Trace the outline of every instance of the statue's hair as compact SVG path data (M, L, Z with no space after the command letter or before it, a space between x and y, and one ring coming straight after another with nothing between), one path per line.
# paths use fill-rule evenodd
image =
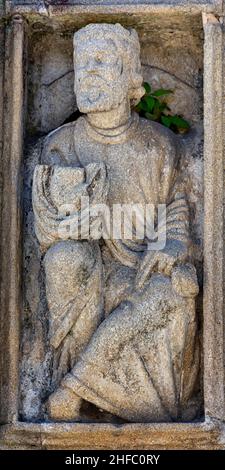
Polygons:
M132 105L136 104L144 94L145 90L142 86L143 78L141 73L140 52L140 46L137 32L133 29L126 29L119 24L112 24L101 23L97 24L90 24L75 32L74 37L74 49L78 42L85 40L97 38L104 39L111 39L121 52L124 66L126 66L130 80L129 89L129 95Z

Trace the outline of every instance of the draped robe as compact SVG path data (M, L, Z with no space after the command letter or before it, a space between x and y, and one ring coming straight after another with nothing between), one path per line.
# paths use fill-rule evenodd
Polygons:
M43 167L38 167L34 179L34 209L37 235L46 255L46 281L50 320L50 341L58 353L58 367L56 383L64 376L61 386L70 388L79 396L112 413L130 421L165 421L194 418L196 411L195 393L198 374L199 356L195 307L195 296L197 292L197 282L191 295L184 287L183 293L176 288L176 276L189 276L190 266L179 272L179 266L170 277L155 271L141 290L135 286L135 278L144 255L142 243L124 239L118 240L109 239L101 243L94 241L68 241L72 243L92 247L95 262L89 271L89 278L85 287L77 281L73 295L63 296L54 286L54 269L60 269L57 249L53 258L47 253L59 243L57 239L57 223L48 225L51 204L45 191ZM94 131L84 116L75 122L65 125L50 134L46 139L42 154L42 165L86 169L86 184L91 184L91 178L87 177L88 172L94 172L93 179L96 174L96 167L91 167L92 163L99 165L102 175L99 185L98 201L102 198L111 207L116 204L167 204L167 240L176 240L190 248L189 225L189 215L184 186L180 178L180 149L172 133L158 124L140 118L134 113L130 127L119 134L112 131L107 133ZM89 300L94 290L94 307L90 309ZM84 335L79 335L82 328L86 331ZM106 179L108 187L105 192Z

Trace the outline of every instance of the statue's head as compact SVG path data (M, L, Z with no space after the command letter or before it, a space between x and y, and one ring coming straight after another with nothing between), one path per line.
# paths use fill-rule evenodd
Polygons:
M119 24L91 24L81 29L74 34L74 59L75 81L75 91L78 108L84 113L107 111L117 108L120 103L128 96L132 104L138 102L145 92L142 86L142 80L140 58L140 46L138 36L134 29L129 30L124 28Z

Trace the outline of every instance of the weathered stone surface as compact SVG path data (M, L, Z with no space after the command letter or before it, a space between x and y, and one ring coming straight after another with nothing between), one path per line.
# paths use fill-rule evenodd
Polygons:
M24 257L25 275L25 298L23 326L21 381L21 400L20 412L24 419L30 420L42 417L41 404L51 390L52 362L52 356L51 351L46 351L48 329L45 320L47 312L43 270L40 266L41 256L33 231L33 216L30 201L30 190L33 172L35 164L40 163L40 158L42 143L40 139L40 144L34 154L27 152L25 180L26 182L25 203L26 224ZM184 65L179 69L179 63L183 57L176 44L178 38L174 38L169 42L169 31L167 36L163 36L162 31L152 36L153 28L150 37L154 37L154 41L149 41L146 36L141 33L142 41L142 62L148 65L143 67L146 78L152 77L148 72L152 70L160 76L155 83L170 88L171 85L177 88L181 87L187 94L187 103L197 113L192 115L192 122L197 121L201 113L201 106L195 104L195 97L197 103L201 102L201 94L202 40L200 36L194 34L190 53L187 48L188 40L190 48L190 35L183 34L184 51L185 58ZM202 201L201 197L202 171L201 128L197 132L197 137L188 139L185 143L187 150L184 167L185 175L189 189L188 194L192 209L192 237L195 241L196 253L199 260L199 270L201 274L201 253L200 249L202 238ZM28 100L30 112L34 111L33 117L30 113L27 121L33 134L43 132L38 126L33 126L34 118L38 122L35 116L34 100L41 105L36 97L41 95L38 90L40 84L39 77L39 66L35 67L35 61L44 63L42 70L46 70L51 79L55 79L55 68L50 65L55 63L56 52L54 48L54 36L47 34L46 38L47 52L43 46L44 40L40 41L40 33L35 33L30 43L30 66L28 70L32 70L28 89L32 89L33 82L34 98ZM109 313L116 305L113 293L120 283L117 279L126 278L126 291L133 282L133 274L128 272L126 268L119 276L114 274L116 267L107 280L106 289L108 294L105 301L106 312ZM72 34L61 36L57 33L58 39L55 43L61 54L61 64L64 68L64 51L69 59L66 66L72 68ZM61 124L58 120L57 108L52 108L51 121ZM123 289L119 288L118 293L118 298L123 299ZM67 91L67 84L62 76L62 88ZM178 101L170 104L176 113ZM72 74L71 72L70 99L72 100ZM167 48L166 52L162 47L164 37ZM170 61L165 59L170 51ZM181 82L188 78L188 85ZM156 55L156 47L160 50L160 54ZM105 417L101 415L100 419L109 419ZM173 70L177 76L172 77ZM176 91L173 98L176 100ZM46 113L42 112L43 119ZM183 108L185 117L186 109ZM44 57L48 54L48 60ZM63 68L60 72L63 76ZM44 104L43 110L47 110Z
M223 251L222 246L223 226L221 209L223 201L223 141L221 101L223 94L222 46L224 39L218 19L210 15L205 25L205 109L207 113L205 120L205 196L206 210L204 215L202 202L203 186L203 142L201 121L202 111L202 69L203 45L201 10L222 15L222 1L156 2L135 5L132 1L127 5L104 2L71 2L63 6L27 0L26 4L17 2L7 2L7 11L22 11L29 24L29 77L28 88L31 92L28 99L29 109L27 123L29 133L25 142L24 203L25 228L24 247L24 309L17 308L20 290L18 285L20 262L19 218L13 208L18 207L20 191L16 191L15 182L20 174L21 149L17 154L10 149L11 136L21 139L17 126L18 118L22 113L20 94L11 85L14 63L18 67L21 87L21 35L14 35L11 43L9 28L6 37L5 96L3 171L4 187L3 199L2 272L3 283L2 292L8 292L1 301L4 362L1 374L2 423L17 420L18 348L18 317L21 318L20 418L29 421L44 419L42 404L57 384L57 376L52 383L53 371L59 360L49 348L49 330L46 319L48 314L46 302L45 275L42 263L42 254L34 232L34 219L31 203L31 191L32 177L35 165L40 164L44 138L37 141L37 137L62 124L73 112L75 104L73 93L72 38L72 32L90 22L119 22L123 25L137 28L141 42L145 78L154 83L155 87L176 88L170 107L175 112L180 112L190 120L193 128L189 136L184 136L183 174L191 210L191 236L194 241L193 256L197 261L198 277L201 281L202 261L203 223L205 214L205 267L204 348L208 353L202 366L204 373L204 396L206 416L217 416L220 420L224 415L224 374L223 339L224 331L223 308ZM224 448L224 432L222 424L207 420L203 424L142 425L129 425L118 426L118 419L91 406L83 411L96 425L70 424L43 424L39 425L24 423L1 428L1 448L75 448L84 448L84 439L88 448L148 448ZM118 275L116 263L105 282L106 298L104 304L106 316L116 307L114 292L116 291L120 303L123 298L123 279L127 292L134 281L133 271L124 267ZM178 291L182 286L182 278L177 281L175 269L173 279ZM40 78L42 71L49 80L43 88ZM101 421L117 422L117 426L99 425ZM16 101L19 112L11 124ZM106 251L103 257L106 264L111 264ZM28 149L28 142L32 134L33 143ZM53 75L56 68L60 68L60 75ZM60 100L56 101L53 96L60 93ZM197 311L202 315L200 299ZM15 48L15 40L19 46Z
M188 0L163 0L165 1L159 0L143 0L141 4L150 4L154 5L161 4L172 6L170 5L183 5L188 4L207 5L205 4L212 5L218 5L218 6L222 4L221 0L208 0L210 1L202 0L192 0L189 3ZM82 4L80 5L103 4L115 4L115 5L122 2L118 0L69 0L68 3L77 5ZM14 0L11 2L15 5L18 4L37 4L43 2L40 0ZM48 4L61 4L60 0L48 0ZM134 4L138 3L138 0L126 0L125 4Z
M131 421L162 421L194 419L198 408L196 398L199 356L194 298L199 291L194 266L185 264L190 259L189 217L184 185L181 175L178 142L172 132L157 124L142 120L130 112L130 104L138 103L143 93L139 44L136 30L127 30L118 24L92 24L74 34L75 91L79 110L88 115L55 131L46 138L42 154L43 166L36 166L33 183L33 203L36 235L45 254L44 261L46 288L50 320L50 341L59 357L59 364L53 372L55 392L51 394L47 406L48 415L53 420L82 420L82 398L112 414ZM140 205L167 204L166 239L163 245L148 252L147 247L151 240L145 232L142 241L122 234L117 239L109 227L106 239L102 228L97 236L90 231L79 233L75 224L69 234L61 230L62 223L68 224L68 216L61 213L61 205L70 204L69 212L77 224L82 201L86 195L91 208L96 203L105 204L114 218L114 205L124 204ZM118 271L124 266L133 270L134 281L104 321L104 292L105 276L109 276L115 259ZM99 250L98 241L101 237L105 241ZM115 298L118 288L115 283ZM111 220L118 225L119 220Z
M222 27L217 18L205 16L204 20L205 38L205 68L204 83L205 87L204 102L205 113L204 118L205 131L204 152L205 158L204 191L205 198L204 202L205 218L204 232L205 240L205 251L208 255L205 260L205 277L204 306L205 310L204 323L205 346L207 351L212 349L213 353L204 356L205 378L210 377L209 381L205 380L205 413L209 416L225 418L224 374L225 372L223 359L224 349L224 332L225 326L224 313L224 208L222 203L224 196L224 132L223 125L224 112L223 81L224 71L223 58L224 39L222 31ZM211 220L211 226L209 226L208 220Z
M45 354L47 329L44 321L46 308L44 283L42 271L38 268L40 256L35 240L32 227L33 221L33 216L30 205L30 188L34 166L39 162L41 149L39 155L30 153L26 164L27 168L25 178L27 191L25 192L27 201L26 210L27 216L24 259L25 265L25 305L23 350L22 383L22 390L23 404L21 410L23 416L29 419L40 416L40 403L50 390L51 362L51 354ZM202 168L201 133L198 131L198 138L191 138L185 143L187 150L185 169L185 177L188 182L188 195L194 217L192 225L192 237L195 241L195 254L201 264L201 252L200 248L202 237L202 206L201 202ZM155 74L159 72L160 76L157 83L163 78L163 84L166 88L171 86L170 78L172 71L176 70L177 79L172 79L177 88L183 85L181 81L188 76L191 86L198 87L201 83L198 67L201 71L201 45L196 38L193 43L193 50L189 52L183 67L179 68L179 60L183 59L176 42L176 38L171 42L168 37L165 42L170 52L171 61L166 63L169 73L155 70ZM151 41L142 48L142 62L153 63L156 68L162 68L167 56L163 49L160 34L155 35L152 24ZM106 282L107 296L105 302L105 308L108 313L115 303L113 293L118 282L114 273ZM69 53L71 60L70 68L72 69L72 41L62 36L55 45L60 44L60 50L66 49ZM32 90L32 79L35 79L35 88L38 92L39 81L32 72L28 89ZM187 92L187 103L191 103L194 95L188 95L190 87L184 86L185 96ZM34 36L32 49L36 51L40 42L39 37ZM128 279L127 288L133 277L127 271L120 275ZM41 45L42 62L46 64L51 61L44 58L45 50ZM30 110L36 113L33 98L30 102ZM49 46L54 58L57 54L57 48L55 52L53 46ZM52 119L57 119L57 114L53 108ZM31 114L27 123L34 123L33 118ZM31 52L31 65L36 56ZM119 293L118 289L117 293L122 300L123 290ZM38 126L31 131L41 132ZM186 47L186 41L183 37L184 51ZM192 119L197 121L197 116L192 115ZM190 46L190 33L187 39ZM156 46L161 53L156 53ZM195 92L200 96L197 87ZM39 357L41 357L41 368L40 366ZM150 70L150 66L143 69ZM36 352L41 351L41 356ZM50 44L55 43L51 39ZM199 108L198 114L202 113ZM195 56L195 61L191 58ZM186 74L182 71L186 70ZM174 109L176 113L176 105Z
M4 28L1 24L0 27L0 152L1 158L2 160L3 142L3 97L4 77L4 46L5 42L4 33ZM0 208L2 207L1 203L2 193L2 168L0 171ZM0 19L1 17L1 9L0 11Z
M196 7L200 9L205 9L207 8L218 13L222 13L222 8L223 0L159 0L142 0L140 5L144 5L152 7L162 6L171 8L176 7L181 9L187 7L190 9ZM139 4L139 0L127 0L123 2L119 0L68 0L67 3L69 5L103 6L112 5L119 6L123 5L135 6ZM43 0L13 0L13 6L20 6L29 5L34 7L39 8L44 10L48 5L53 6L57 5L61 5L62 2L59 0L48 0L48 2L44 2Z
M1 343L1 399L1 422L15 422L18 415L18 398L19 324L21 300L20 266L21 256L21 237L22 233L21 226L21 170L23 135L23 60L24 26L22 18L17 15L5 32L5 46L4 83L4 134L3 157L1 163L1 169L3 177L2 207L1 216L1 322L1 337L5 339ZM7 257L3 255L7 253Z
M52 35L43 36L39 34L35 34L29 50L29 65L30 63L28 78L29 84L28 88L29 118L27 122L28 131L33 134L38 132L45 133L63 124L66 119L77 110L76 102L73 90L73 76L72 57L71 38L57 36L57 39Z
M151 450L157 449L161 450L165 449L206 450L221 450L225 448L224 439L224 424L213 420L206 423L166 424L128 424L119 426L110 424L58 424L54 423L42 424L22 423L12 426L2 426L0 429L0 449L42 449L59 450L110 449L114 450L127 449Z
M38 132L45 133L63 124L77 109L73 88L74 82L72 51L72 38L57 35L57 41L52 34L41 36L39 32L33 36L29 52L29 61L30 65L28 78L29 82L29 103L28 131L34 134ZM186 51L182 48L182 54L177 46L178 37L172 42L165 37L165 41L154 38L153 42L143 44L141 55L144 79L151 82L154 88L161 87L175 89L176 93L169 100L172 110L183 115L188 119L197 122L201 119L201 87L202 51L200 46L193 42L193 51ZM162 42L168 46L162 48ZM184 67L179 68L179 64L184 64ZM57 94L58 100L54 99Z

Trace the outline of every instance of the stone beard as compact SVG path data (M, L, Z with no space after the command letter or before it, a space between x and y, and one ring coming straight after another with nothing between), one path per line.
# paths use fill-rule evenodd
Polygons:
M48 419L59 421L81 421L83 400L124 420L139 422L193 420L198 409L198 395L199 350L195 306L195 298L198 292L196 273L190 257L189 213L185 188L180 176L180 159L179 146L175 135L160 124L142 119L135 113L131 113L131 105L138 101L143 94L138 35L134 30L127 30L118 24L91 24L74 34L75 91L79 110L87 115L57 129L46 137L41 162L35 169L33 188L33 204L36 234L44 254L44 264L46 279L46 290L49 312L49 341L55 352L55 360L52 381L53 392L45 403ZM61 204L71 204L79 214L81 196L89 196L90 204L105 203L111 208L116 204L167 204L167 239L165 247L158 251L146 251L147 239L141 242L125 239L93 240L86 238L62 240L59 236L60 208Z

